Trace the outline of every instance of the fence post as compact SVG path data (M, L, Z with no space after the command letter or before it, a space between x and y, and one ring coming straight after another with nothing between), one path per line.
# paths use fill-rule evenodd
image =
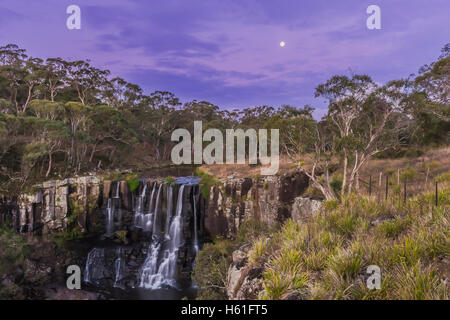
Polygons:
M407 196L406 183L406 177L404 180L404 198L403 200L405 200L402 202L406 203Z
M438 183L436 180L435 185L435 205L438 206Z
M390 176L386 175L386 179L385 194L385 200L387 200L388 196L388 185L389 177Z

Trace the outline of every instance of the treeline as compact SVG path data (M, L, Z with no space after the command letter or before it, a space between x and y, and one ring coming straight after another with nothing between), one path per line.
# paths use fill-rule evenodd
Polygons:
M313 108L307 106L300 108L289 106L278 107L262 106L247 109L223 110L211 103L204 101L182 102L170 92L157 91L147 95L138 85L127 82L123 79L110 77L110 72L93 67L88 61L68 61L58 58L39 59L28 56L25 50L13 44L0 47L0 192L5 193L41 179L56 176L63 177L94 170L143 167L169 160L174 142L169 141L175 128L193 129L193 120L203 120L203 129L216 128L223 130L229 128L280 128L281 152L293 156L305 153L318 153L320 148L347 158L348 165L352 164L351 154L369 142L371 149L381 143L389 143L389 148L449 143L449 90L450 46L445 46L439 60L420 69L418 76L379 87L367 76L336 76L316 88L316 95L329 99L329 112L319 123L312 118ZM380 133L373 142L370 137L377 131L390 132L390 137ZM381 118L389 110L386 120Z

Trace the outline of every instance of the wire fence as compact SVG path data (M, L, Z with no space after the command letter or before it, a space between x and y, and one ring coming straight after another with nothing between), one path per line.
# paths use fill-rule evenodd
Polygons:
M375 198L379 201L386 200L394 200L406 202L407 199L425 193L434 193L434 202L436 206L439 204L439 197L440 183L434 179L410 179L381 174L377 177L370 175L364 179L360 178L358 180L359 187L358 192Z

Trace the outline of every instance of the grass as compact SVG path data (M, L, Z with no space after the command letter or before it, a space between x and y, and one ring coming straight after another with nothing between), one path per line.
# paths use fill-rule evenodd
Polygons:
M424 194L409 199L404 203L393 201L378 201L374 198L352 195L346 197L339 203L326 203L317 215L302 223L291 221L286 222L279 231L272 235L259 238L254 242L249 259L252 263L264 266L263 279L264 290L259 293L260 299L285 299L293 296L303 299L449 299L449 285L446 281L449 277L450 240L449 223L450 186L442 182L438 206L434 206L434 193ZM366 268L371 265L378 265L381 271L381 288L377 290L369 290L366 284L368 276Z
M232 255L235 250L246 244L256 243L256 247L252 247L252 257L254 264L264 257L265 253L269 248L265 245L270 243L269 240L265 240L264 235L272 233L277 226L270 228L265 224L261 222L253 220L248 220L241 225L235 237L231 239L221 238L216 238L210 243L206 243L197 256L192 276L194 283L200 288L197 297L198 300L209 299L222 300L227 299L226 289L226 285L228 269L232 261Z

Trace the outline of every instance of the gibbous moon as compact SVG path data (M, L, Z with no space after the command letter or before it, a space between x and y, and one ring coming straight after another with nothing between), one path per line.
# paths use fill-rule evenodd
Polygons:
M280 44L281 47L283 47L287 44L283 41L281 41Z

